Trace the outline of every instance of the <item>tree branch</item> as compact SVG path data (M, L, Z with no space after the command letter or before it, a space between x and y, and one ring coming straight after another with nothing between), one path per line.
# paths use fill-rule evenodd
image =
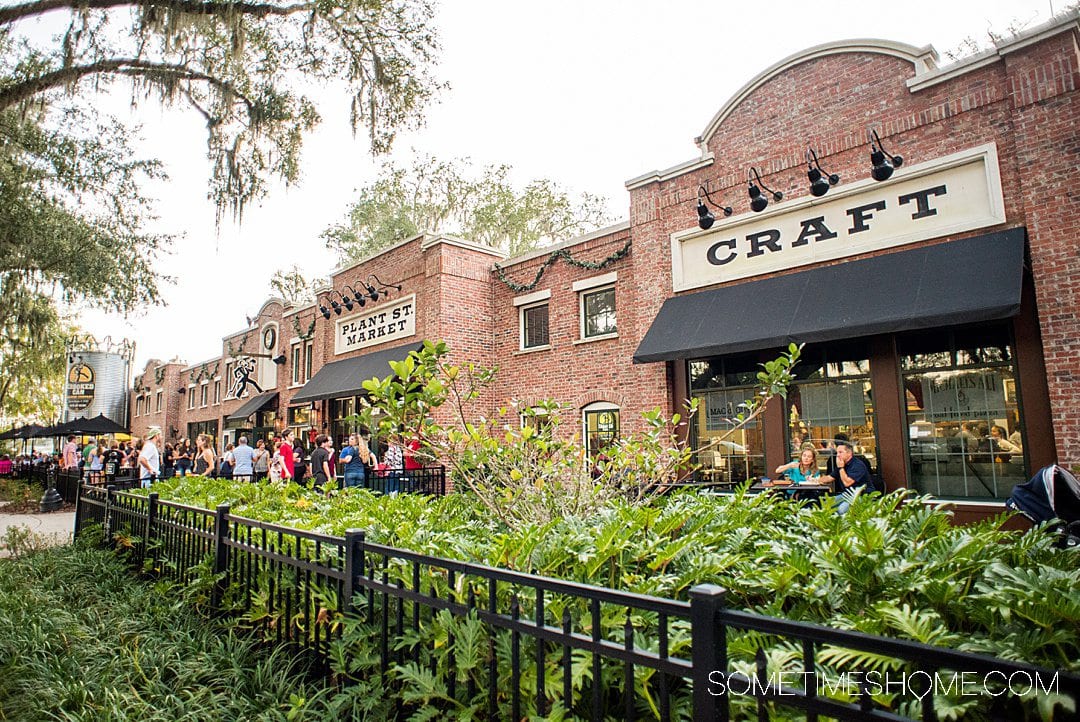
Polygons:
M65 9L76 11L87 9L110 9L122 7L139 7L160 9L199 15L246 15L254 17L285 16L312 9L315 4L307 2L286 5L258 2L224 2L192 0L33 0L35 1L0 8L0 26L7 25L20 20L38 16L54 10Z
M66 67L15 83L0 89L0 112L46 90L70 83L95 74L121 74L151 76L156 73L171 74L183 79L202 81L229 93L242 100L250 112L254 107L254 103L229 83L218 78L180 65L159 63L130 58L104 60L86 65Z

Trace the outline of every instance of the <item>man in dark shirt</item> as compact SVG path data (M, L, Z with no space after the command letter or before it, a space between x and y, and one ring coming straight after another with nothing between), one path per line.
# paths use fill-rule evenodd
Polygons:
M846 513L853 498L870 482L870 470L865 462L854 456L854 449L848 441L837 441L835 457L836 476L823 476L823 482L828 483L836 482L837 490L842 493L843 499L836 510L841 514Z
M311 472L314 478L316 486L326 483L331 477L330 464L329 437L325 435L319 435L316 439L316 448L312 453L309 461Z

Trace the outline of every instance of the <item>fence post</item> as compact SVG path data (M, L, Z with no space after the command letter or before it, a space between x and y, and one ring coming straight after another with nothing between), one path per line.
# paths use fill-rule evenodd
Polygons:
M356 588L356 581L363 572L363 559L365 534L363 530L353 528L345 531L345 579L342 604L342 615L348 615L352 610L352 601Z
M226 543L228 534L228 519L230 508L230 504L221 504L216 507L215 524L215 551L213 572L215 576L212 600L212 605L215 609L219 609L224 599L225 583L224 575L227 569L228 561L228 547Z
M691 613L693 704L693 720L718 720L728 722L730 712L726 687L728 671L726 628L720 621L720 613L723 609L726 592L723 588L712 584L699 584L690 589Z
M82 527L81 517L83 509L82 508L82 484L80 483L77 487L75 502L75 513L73 535L73 540L77 540Z
M112 522L112 516L111 509L113 497L116 492L116 485L108 485L106 489L106 499L104 511L104 518L103 522L104 536L103 543L107 546L112 538L112 532L111 528Z
M143 555L143 560L144 568L147 554L151 554L151 561L154 562L153 551L153 546L154 526L158 511L159 494L156 492L151 492L148 496L148 507L146 529L144 536Z

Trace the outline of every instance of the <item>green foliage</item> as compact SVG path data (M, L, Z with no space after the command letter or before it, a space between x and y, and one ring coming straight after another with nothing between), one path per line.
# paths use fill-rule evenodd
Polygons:
M368 541L440 556L685 601L692 585L711 583L726 587L731 608L1016 659L1057 669L1080 670L1080 640L1075 591L1080 585L1080 556L1054 547L1054 536L1041 528L1024 536L999 530L1004 517L954 528L946 510L912 494L863 494L841 518L830 503L817 507L768 495L707 496L684 492L654 497L647 506L616 499L598 512L508 528L469 493L434 500L406 494L390 498L355 489L342 490L329 500L317 489L294 489L190 477L159 483L155 489L165 498L209 508L227 500L242 516L338 535L353 527L366 530ZM486 696L465 700L461 694L470 679L483 691L492 657L501 676L510 668L509 643L475 619L423 611L420 629L396 641L406 659L391 668L392 690L408 690L410 709L450 720L486 707ZM378 654L382 609L378 596L373 610L358 596L361 615L340 618L342 637L336 644L336 672L370 686L381 680ZM731 667L752 672L757 648L765 648L772 672L801 672L801 651L795 643L762 635L730 631ZM887 657L827 647L819 652L819 672L835 676L841 671L913 670ZM588 716L592 685L592 657L580 651L573 656L571 712ZM559 628L564 610L582 635L591 632L590 610L577 601L552 594L545 598L546 623ZM469 594L462 574L450 590L445 575L423 571L420 585L444 600L451 590L459 601ZM656 651L657 615L636 612L632 618L636 646ZM640 668L634 677L640 717L656 705L658 679ZM602 670L605 706L619 710L623 666L605 663ZM977 718L987 700L945 694L938 708ZM551 646L544 678L552 699L562 696L561 647ZM603 637L621 641L626 609L604 604L602 616ZM669 646L672 656L689 653L689 625L674 623ZM449 639L453 639L458 695L453 704L446 697ZM536 671L524 665L522 687L528 709L536 695ZM523 619L535 614L535 599L530 589L516 589ZM387 576L413 589L409 568L390 565ZM676 713L689 713L685 686L673 688ZM513 588L499 585L499 608L508 609ZM523 658L535 659L535 642L523 638ZM754 713L747 698L736 698L737 712ZM509 713L510 696L499 694L500 717ZM880 694L877 703L894 707L904 701ZM1029 699L1032 717L1044 699Z
M192 108L205 119L212 176L208 192L220 208L240 213L246 203L263 196L270 176L294 183L299 177L302 137L320 122L318 111L308 94L313 86L332 85L345 92L351 100L350 118L354 128L365 127L374 152L386 152L400 129L415 125L424 106L441 87L430 75L439 47L432 24L433 6L426 0L323 0L307 2L181 2L163 4L138 1L124 4L14 3L0 9L0 109L37 109L66 93L91 106L94 93L118 79L130 80L135 105L149 100ZM23 33L24 23L49 12L61 12L62 34L45 44L32 42L33 33Z
M0 560L0 715L5 719L122 720L216 720L230 719L300 720L339 719L328 707L328 691L305 681L306 670L284 649L265 651L226 628L190 613L181 594L167 585L148 585L135 579L111 554L77 545L39 552L14 560Z
M420 441L422 454L448 465L455 485L468 488L495 518L512 527L595 513L620 497L640 504L691 473L693 451L680 433L684 420L680 413L668 419L658 407L643 413L644 432L622 438L605 448L601 459L586 458L576 430L568 434L561 429L561 408L551 400L500 408L492 419L479 414L474 403L489 389L498 370L473 364L456 365L445 342L428 342L400 362L390 362L391 375L362 382L371 404L353 420L386 436L401 430ZM740 408L736 426L698 451L720 444L735 430L763 413L768 399L785 393L801 348L793 344L777 358L761 366L758 393ZM688 401L687 414L697 413L697 400Z
M519 190L510 182L510 166L488 166L477 176L466 159L440 160L430 156L421 156L407 169L391 164L385 166L378 180L359 189L359 196L350 207L345 222L328 228L322 235L328 247L337 252L342 263L359 260L424 231L454 234L475 242L485 244L515 255L592 230L608 222L603 199L585 194L575 201L552 181L546 179L534 180Z

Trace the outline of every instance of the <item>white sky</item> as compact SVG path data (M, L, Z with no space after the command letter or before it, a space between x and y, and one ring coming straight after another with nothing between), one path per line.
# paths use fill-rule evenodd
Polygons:
M969 35L985 46L988 28L1000 34L1015 22L1027 28L1044 22L1066 5L1062 0L891 0L733 3L716 0L551 0L525 3L502 0L443 0L437 19L443 49L436 75L451 86L428 111L425 128L400 137L393 158L408 161L411 149L443 158L468 156L477 164L508 163L520 185L539 177L551 178L575 194L584 191L607 196L612 217L621 221L629 214L625 180L697 157L693 139L732 94L761 70L791 54L820 43L857 38L879 38L923 46L931 43L943 57ZM150 358L180 357L191 364L221 354L221 337L241 330L269 294L268 280L276 269L296 263L310 276L326 276L336 263L319 238L320 231L343 218L354 189L373 180L377 166L367 153L363 132L352 138L344 99L331 96L321 108L324 124L306 143L303 181L297 188L278 188L261 206L248 209L240 227L229 221L215 230L213 208L206 199L207 166L203 130L198 117L146 105L139 109L147 151L165 160L172 179L151 191L159 200L160 229L184 235L157 267L177 282L164 288L165 305L125 319L90 310L77 316L83 328L98 336L127 337L137 341L136 371Z

